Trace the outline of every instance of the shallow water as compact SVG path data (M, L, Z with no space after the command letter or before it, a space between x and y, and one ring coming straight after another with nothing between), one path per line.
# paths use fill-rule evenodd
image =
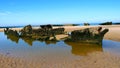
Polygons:
M70 42L64 42L63 40L59 41L42 41L34 40L27 38L21 39L20 37L20 39L16 37L8 36L7 36L2 32L0 32L0 54L3 54L9 56L22 58L30 60L30 59L33 60L40 60L44 58L51 60L54 59L59 59L59 60L67 58L66 59L70 58L68 59L74 59L86 56L91 53L99 51L100 52L109 52L115 55L120 56L120 42L113 41L109 40L103 40L103 44L101 45L94 44L94 45L89 44L85 44Z
M103 40L102 44L103 42L102 49L103 47L103 52L107 52L112 53L112 54L120 57L120 42L109 40Z

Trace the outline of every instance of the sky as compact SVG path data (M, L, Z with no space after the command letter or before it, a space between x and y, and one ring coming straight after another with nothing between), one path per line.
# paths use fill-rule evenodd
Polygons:
M72 24L70 23L77 24L86 22L91 23L102 22L111 21L116 22L120 22L120 0L0 0L0 26L11 25L26 25L30 24L33 25L50 24Z

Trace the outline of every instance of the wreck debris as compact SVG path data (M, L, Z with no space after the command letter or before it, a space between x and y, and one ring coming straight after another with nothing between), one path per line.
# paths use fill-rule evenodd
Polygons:
M102 30L102 27L98 27L96 28L87 28L85 29L72 31L69 39L66 39L66 41L80 42L87 43L95 43L102 44L102 42L104 35L110 30L106 29Z
M46 25L43 26L42 24L41 28L35 29L33 29L31 25L28 25L24 27L19 33L16 31L12 30L8 28L7 27L4 31L6 35L7 34L15 36L21 38L29 37L29 39L32 38L30 39L38 40L47 41L51 41L49 40L53 41L57 40L56 37L58 35L65 34L65 28L55 28L53 29L51 25L48 25L44 26ZM102 44L102 42L104 35L110 30L106 29L102 29L102 27L94 27L90 28L87 28L79 30L76 30L72 31L65 41L75 42L88 43L95 43Z

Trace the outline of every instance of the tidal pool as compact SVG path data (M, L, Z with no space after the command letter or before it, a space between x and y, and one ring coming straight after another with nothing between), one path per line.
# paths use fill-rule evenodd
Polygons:
M0 54L3 54L9 56L22 58L30 60L40 60L44 58L49 59L61 59L66 58L66 59L68 58L73 59L82 57L86 56L91 53L99 51L100 52L109 52L118 56L120 56L120 42L113 41L109 40L103 40L102 45L92 44L86 44L71 42L66 42L62 40L60 41L44 41L34 40L27 38L19 38L11 36L8 36L3 33L5 32L0 32Z

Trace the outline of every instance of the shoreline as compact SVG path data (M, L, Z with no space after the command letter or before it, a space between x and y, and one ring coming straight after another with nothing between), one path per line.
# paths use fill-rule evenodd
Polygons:
M120 42L120 36L119 38L120 32L119 33L120 29L120 25L104 25L100 26L60 26L60 27L61 27L65 28L65 32L70 32L76 30L84 29L84 28L97 27L101 27L109 29L109 31L105 34L104 39L116 41ZM10 29L18 31L19 31L23 28L10 28ZM4 32L4 28L2 28L1 27L0 32ZM32 27L35 29L40 28L38 27ZM58 27L52 27L55 28L59 28L59 27L58 25ZM62 34L61 36L63 36ZM59 37L60 37L60 36L59 35ZM58 39L59 39L59 38L58 37Z

